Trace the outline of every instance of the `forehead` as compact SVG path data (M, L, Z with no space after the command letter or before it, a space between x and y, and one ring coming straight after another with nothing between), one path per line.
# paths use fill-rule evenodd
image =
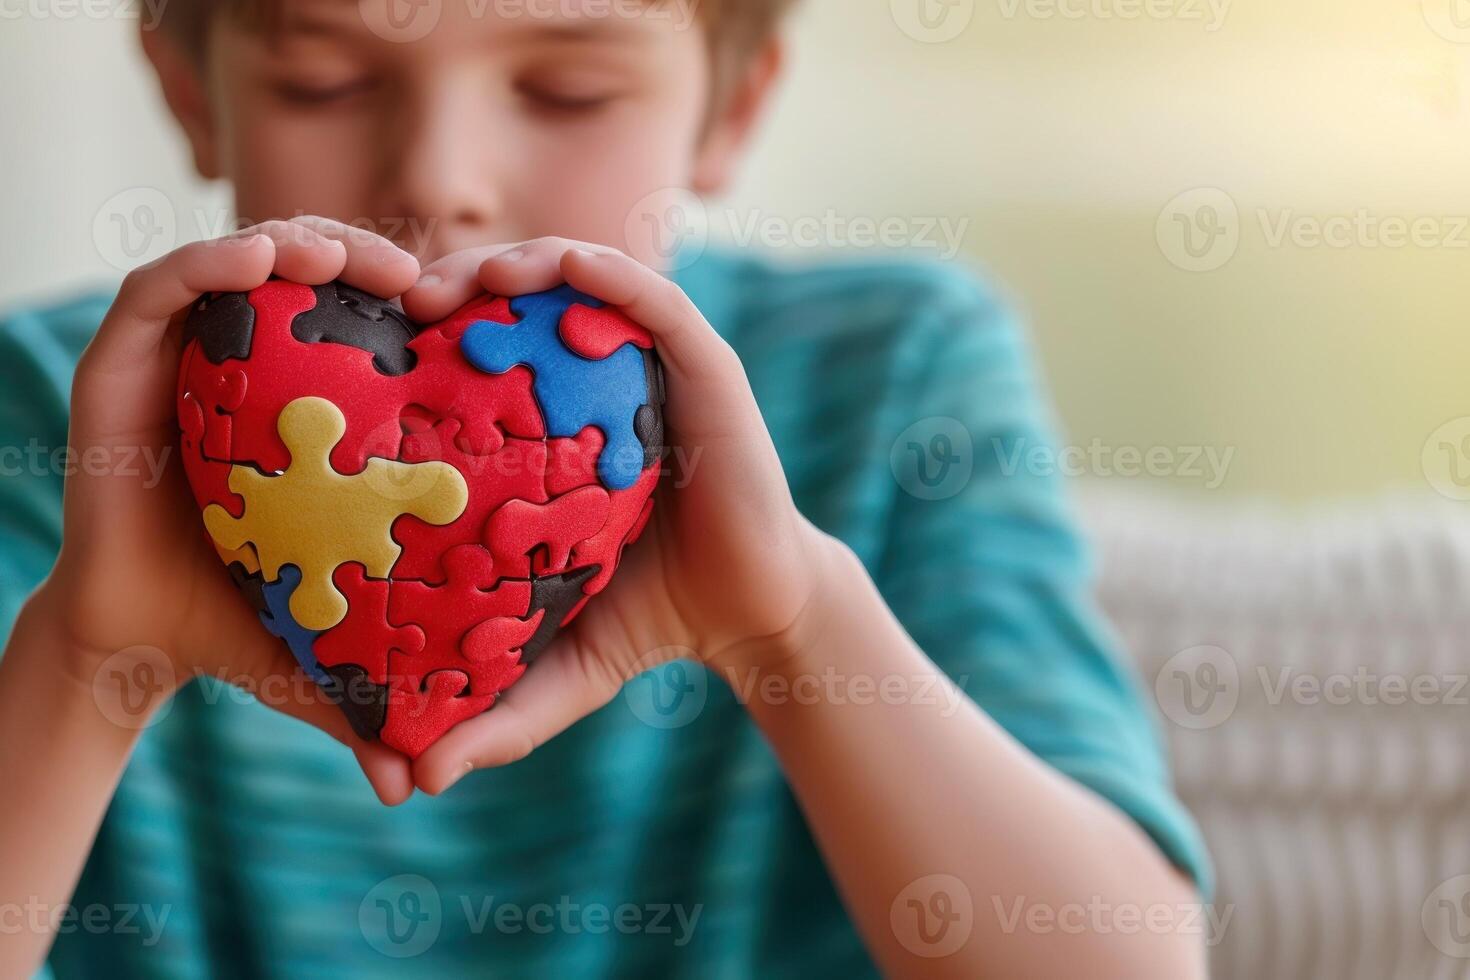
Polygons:
M538 39L562 40L647 41L658 35L693 28L699 0L276 0L264 14L268 34L282 40L322 38L376 40L392 43L523 43Z

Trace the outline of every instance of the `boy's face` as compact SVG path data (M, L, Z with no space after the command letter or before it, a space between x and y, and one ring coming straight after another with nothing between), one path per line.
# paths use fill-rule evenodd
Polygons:
M239 218L251 222L303 213L324 215L378 231L428 261L464 247L555 235L620 247L656 266L651 224L636 212L649 195L672 188L717 189L755 111L741 100L710 118L711 61L704 31L687 3L641 5L575 0L505 3L445 0L431 31L414 40L368 12L374 5L391 9L393 0L291 0L288 21L278 34L248 31L215 20L201 78L151 54L205 173L233 180ZM768 78L742 100L758 102Z

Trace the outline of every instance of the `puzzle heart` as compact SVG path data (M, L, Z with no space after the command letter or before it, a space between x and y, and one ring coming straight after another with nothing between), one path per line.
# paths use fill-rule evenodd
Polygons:
M619 313L567 287L512 299L481 297L440 324L420 329L390 304L339 283L313 287L274 279L251 292L205 296L188 316L177 403L186 471L214 545L265 626L342 708L355 731L416 757L457 722L487 710L615 572L625 546L646 526L661 465L663 378L648 332Z

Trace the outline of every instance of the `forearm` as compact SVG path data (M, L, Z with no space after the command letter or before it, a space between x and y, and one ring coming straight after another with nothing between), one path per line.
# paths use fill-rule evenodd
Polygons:
M120 724L106 717L106 690L99 696L89 679L59 666L69 661L59 631L43 604L34 599L22 612L0 662L0 781L7 802L0 812L0 976L30 976L43 962L60 915L69 901L99 825L141 726Z
M910 977L1051 977L1068 975L1184 978L1204 975L1203 942L1188 925L1187 908L1200 899L1137 825L1105 801L1047 766L1014 740L945 677L904 632L855 558L841 550L828 592L847 596L837 615L815 611L801 653L760 677L727 668L731 681L777 753L834 877L873 954L890 975ZM1109 909L1116 920L1074 922L1064 916L1077 909ZM942 933L941 912L959 913L972 908L972 927L957 919ZM1133 916L1162 925L1129 928ZM921 912L932 932L918 935Z

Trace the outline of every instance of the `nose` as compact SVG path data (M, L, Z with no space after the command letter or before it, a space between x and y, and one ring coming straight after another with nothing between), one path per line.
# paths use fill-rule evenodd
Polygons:
M384 180L385 199L394 217L403 220L406 235L415 240L397 243L417 253L422 261L429 261L451 251L488 241L500 216L502 200L496 172L496 154L487 133L494 128L466 121L484 117L485 107L470 105L477 86L446 78L441 84L405 95L396 131L383 137L392 148Z

